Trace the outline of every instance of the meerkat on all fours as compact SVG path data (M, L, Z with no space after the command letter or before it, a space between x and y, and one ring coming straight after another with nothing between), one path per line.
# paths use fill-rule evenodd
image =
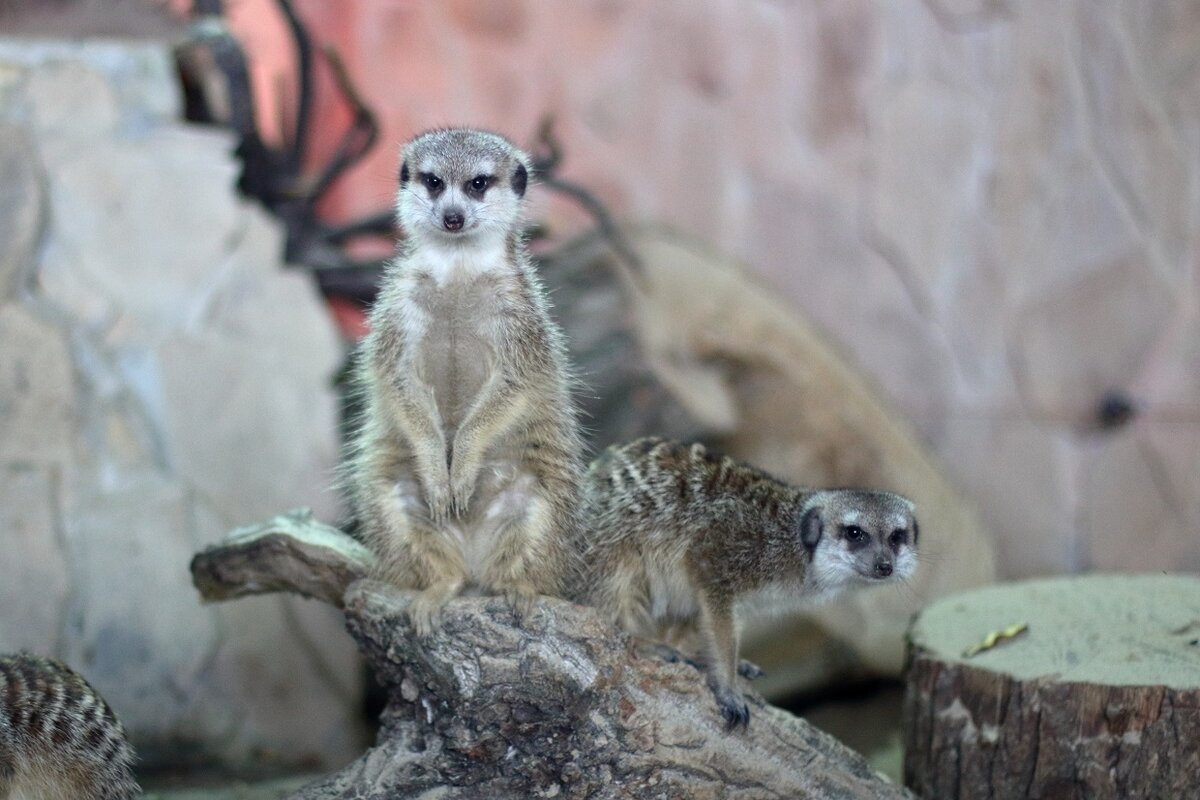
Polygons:
M380 558L380 576L401 587L420 590L409 609L413 623L421 636L436 628L443 604L468 586L506 595L518 610L526 609L537 593L561 595L576 558L570 544L577 516L583 445L570 392L571 382L563 336L550 315L546 293L527 256L521 233L521 212L530 166L529 158L501 136L476 130L454 129L424 133L403 147L397 215L405 236L400 252L386 272L355 371L366 409L348 461L347 476L353 504L366 540Z
M792 487L747 464L713 453L701 445L646 438L607 449L590 465L582 489L586 538L581 536L584 569L575 595L636 636L668 644L693 657L703 671L729 728L748 724L749 708L735 685L739 671L751 678L755 668L738 661L737 612L758 600L772 606L821 602L853 586L907 578L915 571L918 528L910 500L888 492L847 489L815 490Z
M134 756L122 726L102 697L79 675L58 661L25 654L0 656L0 800L123 800L137 796L140 790L131 772Z

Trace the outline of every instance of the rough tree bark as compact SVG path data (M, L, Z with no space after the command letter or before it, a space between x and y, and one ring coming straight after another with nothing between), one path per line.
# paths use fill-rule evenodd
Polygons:
M1077 798L1106 799L1195 797L1200 790L1200 580L1194 577L1094 575L995 586L948 597L922 611L910 630L904 722L906 784L927 798ZM1024 632L969 656L991 633L1022 623L1029 625Z
M191 564L195 583L205 600L220 600L269 591L293 591L343 607L348 627L390 695L376 746L343 770L292 795L295 800L416 797L461 798L561 797L566 798L903 798L912 796L871 771L862 757L803 721L752 696L752 717L748 731L729 734L707 688L694 668L639 656L627 640L588 608L551 598L541 598L521 625L499 598L465 597L449 604L440 631L425 639L415 639L405 613L409 594L365 578L372 557L356 541L300 512L233 533L227 540L197 555Z

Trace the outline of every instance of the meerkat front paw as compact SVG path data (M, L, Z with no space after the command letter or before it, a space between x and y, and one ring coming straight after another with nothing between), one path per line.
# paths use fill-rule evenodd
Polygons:
M748 727L750 716L748 705L740 692L732 688L713 689L718 707L726 722L726 730L731 732L739 727L744 729Z
M440 627L442 612L446 601L438 594L424 592L415 596L408 607L408 615L417 636L421 638L427 637Z
M518 625L523 625L526 619L532 614L534 602L537 596L537 592L532 586L524 585L503 587L502 592L505 600L512 610Z
M465 515L469 508L470 499L474 493L476 482L475 475L460 475L453 475L450 482L450 499L451 511L457 516Z
M449 519L451 508L451 491L448 479L428 481L423 488L431 521L436 525L442 525Z

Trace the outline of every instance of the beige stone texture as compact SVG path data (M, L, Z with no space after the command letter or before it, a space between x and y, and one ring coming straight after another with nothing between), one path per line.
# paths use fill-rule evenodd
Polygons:
M0 462L35 463L52 463L69 461L73 456L72 442L77 420L75 412L76 390L67 332L37 312L18 303L0 305L0 406Z
M43 220L43 198L42 185L34 152L24 131L17 127L0 122L0 302L5 302L16 294L20 281L25 277L33 265L35 249Z
M358 753L364 741L357 719L361 679L356 650L330 610L288 598L221 608L201 606L187 568L192 554L233 527L305 504L327 519L337 512L330 486L337 455L337 403L331 382L342 347L309 276L282 264L282 233L266 213L238 197L231 135L177 121L178 91L168 48L160 43L0 41L0 222L0 553L0 652L23 648L63 658L100 689L128 727L145 769L217 763L274 768L333 766Z
M7 618L19 620L20 624L5 628L5 648L41 652L57 650L64 634L65 613L71 577L64 548L58 504L61 475L50 466L8 462L0 465L0 607Z

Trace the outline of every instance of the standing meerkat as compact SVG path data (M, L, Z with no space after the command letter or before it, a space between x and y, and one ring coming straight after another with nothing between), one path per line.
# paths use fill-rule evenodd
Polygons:
M141 792L132 774L133 753L121 724L99 693L79 675L58 661L25 654L0 656L0 797L4 800L125 800L136 796Z
M756 677L757 667L738 663L737 613L757 600L773 606L821 602L853 586L907 578L915 571L918 528L911 501L893 493L852 489L811 490L790 486L751 466L711 452L701 445L646 438L606 449L590 466L582 489L587 537L580 540L585 565L575 597L592 605L631 634L675 646L697 659L730 730L749 723L749 709L736 685L737 676Z
M528 258L521 233L522 206L530 167L529 157L499 135L464 128L423 133L403 147L397 215L406 237L385 275L355 372L366 410L347 465L349 488L365 540L380 557L379 576L400 587L420 590L409 610L418 635L436 629L443 604L470 585L506 596L518 611L525 611L537 593L561 595L576 558L569 545L576 521L583 445L573 404L564 338L550 315L546 293Z

